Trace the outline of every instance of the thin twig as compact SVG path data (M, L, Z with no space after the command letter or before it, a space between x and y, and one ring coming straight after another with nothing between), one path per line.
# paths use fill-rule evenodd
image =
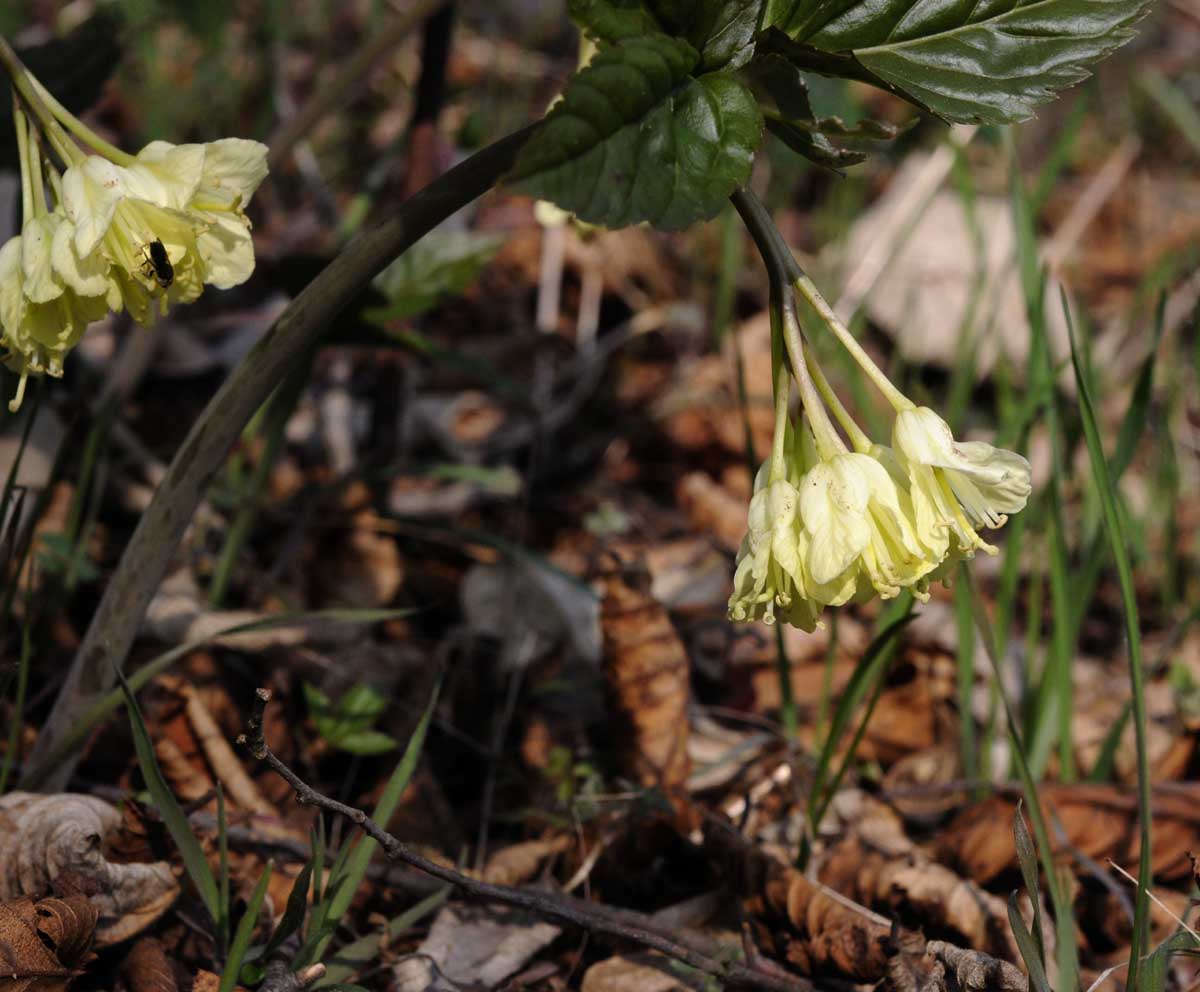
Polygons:
M158 584L211 479L248 422L293 365L330 326L332 319L363 290L375 275L440 222L487 191L511 168L517 152L538 125L533 125L499 140L467 159L400 206L394 215L357 236L290 304L215 394L183 441L113 573L21 780L50 792L64 789L79 755L67 755L56 768L47 761L61 740L113 685L116 669L123 663Z
M697 942L658 927L646 915L589 902L556 893L487 883L432 861L405 845L362 811L321 794L310 787L273 753L264 739L263 724L265 707L272 697L268 689L257 689L255 704L249 724L249 733L240 737L238 742L247 746L254 757L264 762L293 788L297 802L334 813L356 824L365 834L377 842L388 859L401 862L452 885L468 897L520 908L541 917L580 928L590 934L628 941L648 947L718 979L732 987L765 989L774 992L812 992L812 984L803 978L771 974L736 962L725 962Z

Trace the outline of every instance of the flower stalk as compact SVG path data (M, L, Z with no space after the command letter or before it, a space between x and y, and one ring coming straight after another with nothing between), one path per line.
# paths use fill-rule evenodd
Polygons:
M748 533L738 553L729 612L733 620L783 620L810 631L818 625L824 608L878 596L887 600L907 590L920 599L927 599L929 582L951 576L953 564L981 550L994 555L997 550L979 536L978 529L1000 527L1026 504L1030 490L1030 466L1022 456L979 442L957 442L945 421L931 409L918 406L888 379L826 303L811 279L800 270L760 202L742 190L733 199L762 254L770 275L776 429L771 458L758 474L749 510ZM797 317L797 297L803 298L895 411L890 447L873 441L843 405L820 366ZM800 418L793 421L789 397L793 381L800 399Z

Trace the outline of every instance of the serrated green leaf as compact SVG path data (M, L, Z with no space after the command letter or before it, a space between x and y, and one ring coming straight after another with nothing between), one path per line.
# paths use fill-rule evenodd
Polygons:
M748 178L754 152L761 141L762 117L751 93L733 76L718 72L694 78L688 74L700 63L698 53L685 42L661 34L630 39L605 49L571 80L543 126L523 148L509 179L518 190L552 202L589 222L616 228L646 221L661 229L676 230L715 215L735 188Z
M863 153L845 150L833 144L821 130L811 105L807 83L802 72L782 55L773 53L757 59L752 64L753 76L767 92L778 109L780 118L767 117L767 128L793 150L821 166L833 169L839 169L860 162L866 157Z
M745 63L753 52L753 44L764 0L648 0L647 5L655 14L667 33L684 37L701 53L701 68L737 67Z
M920 105L948 119L973 123L1009 123L1029 118L1036 107L1089 75L1087 67L1133 37L1132 25L1148 11L1152 0L951 0L937 3L902 0L850 3L828 0L802 12L800 3L778 24L793 38L827 53L851 52L864 69Z
M615 42L661 31L661 25L640 0L568 0L568 12L570 17L583 32L598 42Z

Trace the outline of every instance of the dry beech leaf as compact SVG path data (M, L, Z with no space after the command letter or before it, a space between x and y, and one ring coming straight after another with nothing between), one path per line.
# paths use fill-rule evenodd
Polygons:
M581 992L686 992L705 988L706 975L678 968L664 956L650 952L641 953L614 956L594 964L585 972L581 985Z
M1108 858L1123 866L1135 865L1139 857L1135 799L1123 786L1089 785L1045 785L1038 790L1049 821L1060 823L1069 848L1102 863ZM985 884L1004 871L1017 866L1012 828L1015 800L994 796L961 812L942 832L938 842L944 856L960 865L971 878ZM1191 871L1185 851L1200 849L1200 783L1173 783L1153 790L1153 849L1151 861L1155 876L1166 881L1185 878Z
M1029 992L1030 980L1015 966L979 951L967 950L942 941L928 941L926 951L943 965L949 977L943 987L958 992Z
M120 967L120 972L131 992L178 992L178 983L165 948L157 938L145 937L136 942L125 957Z
M46 796L14 791L0 798L0 899L14 899L23 895L36 895L51 890L61 875L87 881L90 901L99 914L95 935L97 947L112 944L135 935L159 917L171 904L180 890L169 865L163 862L119 864L105 858L104 842L119 833L125 821L117 809L96 797L67 793Z
M466 983L487 989L498 986L557 938L561 931L558 927L540 920L526 912L495 907L449 905L442 908L416 954L400 959L393 968L394 986L399 992L456 992Z
M622 725L618 738L627 771L644 786L662 788L678 811L686 801L686 781L691 767L687 749L690 676L687 652L664 609L634 577L614 572L605 577L601 613L604 670L618 723Z
M546 859L567 850L573 841L568 834L544 840L535 840L512 845L497 852L489 858L481 874L482 880L494 884L513 886L526 882L534 876Z
M65 899L49 898L36 901L28 896L0 903L0 992L62 992L76 975L81 973L80 966L91 945L97 919L96 908L83 896L70 896Z

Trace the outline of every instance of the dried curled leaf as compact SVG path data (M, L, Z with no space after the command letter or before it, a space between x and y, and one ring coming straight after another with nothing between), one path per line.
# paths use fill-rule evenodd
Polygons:
M52 890L59 878L71 878L75 889L86 888L99 917L94 936L97 946L113 944L136 934L158 918L171 905L179 890L169 865L163 862L120 864L107 860L104 848L120 830L124 821L118 810L98 798L68 793L47 796L16 792L0 797L0 899L14 899L22 895L36 896Z
M144 937L135 943L121 964L120 972L131 992L179 992L178 982L165 949L158 939L151 937Z
M618 718L626 726L621 738L628 769L644 786L660 786L678 808L685 802L685 785L690 766L687 750L690 677L687 653L665 609L646 591L619 574L607 576L601 610L604 653L604 670Z
M0 992L63 992L73 977L81 973L80 966L90 948L97 921L97 910L85 897L72 896L65 899L49 898L38 901L25 897L0 903Z

